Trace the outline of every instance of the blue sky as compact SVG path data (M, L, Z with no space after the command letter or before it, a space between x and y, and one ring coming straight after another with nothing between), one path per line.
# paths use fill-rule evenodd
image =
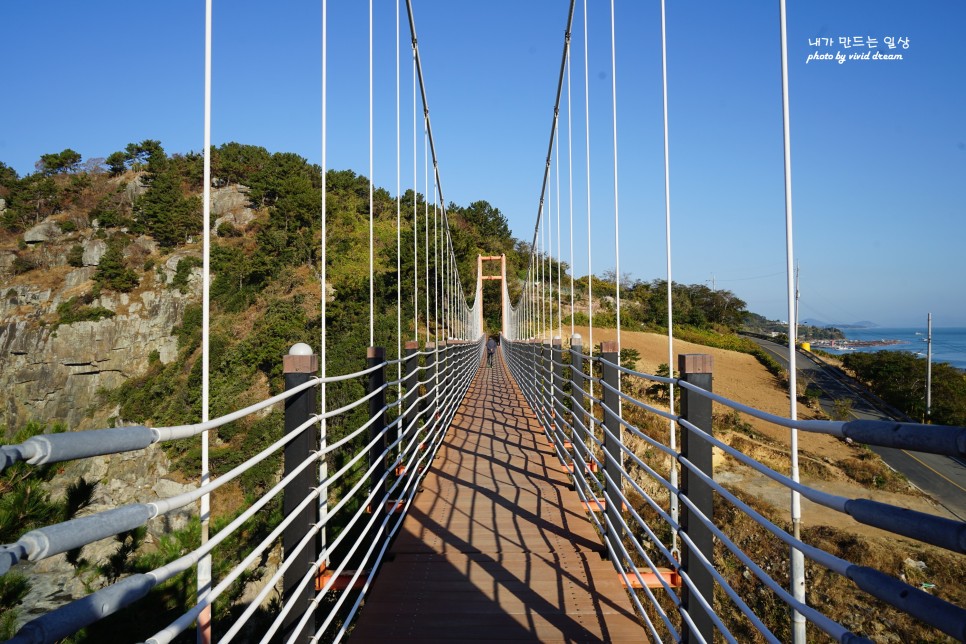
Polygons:
M846 322L868 319L883 325L923 325L930 310L937 326L966 326L966 44L959 33L966 22L966 4L958 0L859 0L847 2L789 2L788 17L795 254L801 266L801 317ZM754 311L772 318L786 318L785 237L778 2L685 3L669 1L667 14L673 271L675 281L711 284L734 291ZM39 1L0 4L0 60L5 60L0 107L0 159L25 174L41 154L71 147L86 157L103 157L135 140L159 138L170 153L202 149L203 0L155 3ZM486 198L507 216L515 236L530 240L537 211L568 2L413 0L445 199L462 204ZM321 161L320 2L215 0L213 141L236 140ZM616 7L618 162L621 270L645 281L665 275L663 142L659 3L624 1ZM330 1L328 166L369 174L367 3ZM593 273L615 267L609 3L591 0L589 21ZM375 182L396 193L395 4L375 1ZM572 92L575 273L587 273L583 13L578 2L573 41ZM411 67L405 12L402 17L402 190L413 185ZM561 110L561 210L563 259L569 262L567 105ZM805 61L814 51L901 53L902 61ZM878 47L844 47L838 40L848 36L874 37ZM908 38L909 48L888 49L885 37ZM549 215L556 227L556 185L550 186ZM421 129L418 146L419 190L424 191ZM832 46L810 46L819 37L833 38Z

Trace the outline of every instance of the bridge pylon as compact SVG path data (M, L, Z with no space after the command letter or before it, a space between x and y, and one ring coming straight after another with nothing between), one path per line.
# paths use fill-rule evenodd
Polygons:
M480 304L478 313L481 332L484 328L484 316L482 302L482 285L484 280L499 280L502 282L501 287L501 333L506 338L508 329L507 303L506 262L506 255L502 254L498 256L488 256L478 255L477 276L477 300ZM501 265L500 275L483 275L483 261L499 261Z

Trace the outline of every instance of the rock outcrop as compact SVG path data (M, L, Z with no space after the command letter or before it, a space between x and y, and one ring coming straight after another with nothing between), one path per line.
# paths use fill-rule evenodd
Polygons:
M7 262L0 262L0 278L9 283L0 294L0 390L5 391L0 408L0 424L15 429L31 419L63 423L71 430L102 426L108 419L104 413L91 415L90 410L98 404L98 391L114 389L126 379L146 372L151 355L156 353L164 364L177 358L177 341L171 331L181 323L186 304L200 296L200 269L195 269L186 288L169 288L179 260L198 251L181 249L170 256L161 254L156 241L145 236L131 238L124 253L130 265L140 267L149 258L161 267L142 276L140 285L129 294L103 290L94 298L96 267L108 249L108 242L92 229L65 234L53 219L47 219L24 233L25 242L34 246L33 254L43 258L43 270L31 271L14 279ZM114 313L113 317L67 323L60 318L58 306L74 297L86 297L90 307L100 307ZM68 250L78 245L83 249L81 267L70 270L67 264ZM16 257L12 249L0 249L0 256Z
M180 260L199 251L183 248L172 254L161 253L155 240L145 236L130 238L124 253L130 267L144 268L138 287L126 294L98 288L93 280L98 266L109 245L95 228L66 232L51 218L28 230L23 237L42 268L15 276L10 268L17 253L11 246L0 249L0 347L0 424L15 430L30 420L64 423L69 431L125 424L117 409L103 408L100 392L113 389L129 378L144 374L155 355L165 364L178 358L178 344L172 330L182 323L185 307L200 298L200 269L194 269L185 289L169 287ZM67 486L81 477L97 484L91 505L81 511L80 516L122 506L170 497L195 488L196 484L170 472L170 460L159 446L144 450L68 463L47 487L53 500L63 496ZM107 583L96 569L118 550L119 543L112 538L84 546L79 556L91 564L79 573L62 553L37 563L22 563L17 568L29 576L31 589L16 617L18 625ZM190 517L197 514L196 503L148 522L147 547L152 547L161 535L185 527ZM114 316L72 322L63 319L57 307L77 296L89 307L107 309ZM69 250L78 245L83 248L81 267L67 265Z
M63 422L70 429L85 428L91 424L86 412L97 400L98 391L114 389L127 378L139 375L147 369L150 355L156 351L164 364L177 357L177 341L171 330L181 323L184 309L191 296L162 286L129 294L105 294L90 303L115 312L115 317L67 324L45 323L51 318L56 319L58 306L90 279L93 269L78 269L67 274L63 289L56 291L19 286L7 292L0 305L0 387L6 394L0 420L9 427L19 426L32 418Z

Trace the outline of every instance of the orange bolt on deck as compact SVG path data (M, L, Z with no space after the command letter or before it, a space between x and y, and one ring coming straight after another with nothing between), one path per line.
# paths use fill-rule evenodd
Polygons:
M385 502L384 511L387 513L398 513L402 511L406 503L406 499L400 499L398 500L389 500ZM366 512L371 515L372 512L372 504L367 505Z
M344 570L341 574L337 574L333 571L323 568L316 577L315 586L315 591L321 591L328 584L330 579L335 578L329 590L339 591L343 591L350 588L354 590L361 589L369 578L369 571L362 571L353 584L352 578L356 575L357 570Z
M669 568L659 567L656 573L649 568L639 568L638 572L643 579L646 587L652 589L660 589L664 587L660 580L663 578L667 585L673 588L681 588L681 579L678 572ZM641 583L632 573L628 572L627 575L630 583L630 587L634 589L643 589ZM618 577L622 586L626 588L627 584L622 576L618 573Z
M601 557L604 549L557 459L547 448L547 439L501 362L492 369L481 369L456 415L437 459L429 470L382 568L378 572L350 638L354 642L474 641L609 642L640 642L648 639L612 564Z
M589 461L585 463L584 471L591 473L597 473L599 470L598 465L596 461ZM565 468L568 473L574 473L574 463L568 463Z
M596 501L581 501L581 504L585 512L597 512L606 510L607 502L606 498L597 498ZM626 503L621 502L621 508L623 512L627 511Z

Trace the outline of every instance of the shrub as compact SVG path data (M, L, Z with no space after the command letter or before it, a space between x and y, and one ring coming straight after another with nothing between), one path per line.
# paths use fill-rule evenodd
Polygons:
M129 292L138 286L139 280L137 274L126 266L123 254L124 242L115 238L108 244L108 248L99 262L97 271L94 276L94 280L103 287L122 292Z
M183 294L187 292L188 283L191 273L194 268L202 266L203 262L200 258L193 256L189 256L178 261L175 274L169 286L177 289Z
M221 223L217 228L217 235L220 237L238 237L242 235L242 232L235 226L231 223L226 221Z
M11 270L14 275L18 275L23 274L38 268L38 264L31 258L27 256L18 254L13 261L11 265Z
M84 250L82 245L78 244L72 247L68 253L67 258L67 262L70 266L79 267L83 267L84 264L83 259Z
M115 316L114 312L103 307L97 306L96 307L88 306L88 302L85 297L75 296L57 306L57 312L59 319L56 325L68 325L76 322L87 321L94 321L107 318L111 318Z

